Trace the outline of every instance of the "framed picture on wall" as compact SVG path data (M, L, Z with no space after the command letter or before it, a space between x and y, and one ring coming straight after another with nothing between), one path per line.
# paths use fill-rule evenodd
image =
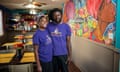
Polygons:
M0 10L0 36L4 35L3 34L3 17L2 10Z

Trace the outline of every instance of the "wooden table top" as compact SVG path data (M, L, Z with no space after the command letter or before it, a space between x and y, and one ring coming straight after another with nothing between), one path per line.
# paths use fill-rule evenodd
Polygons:
M35 59L34 52L28 52L24 53L24 54L20 62L22 63L31 62L35 62Z
M25 43L25 45L32 45L33 44L32 41L28 41L30 42Z
M0 56L0 65L5 64L5 65L14 64L14 65L19 64L33 63L35 63L35 59L34 52L24 52L24 54L22 54L22 56L20 58L16 57L16 53L1 53Z
M1 46L12 46L18 44L22 44L22 42L7 42L9 43L5 43Z
M13 58L15 55L15 53L3 53L5 54L0 54L0 63L10 63Z
M29 39L33 37L33 35L29 35L25 36L25 38Z

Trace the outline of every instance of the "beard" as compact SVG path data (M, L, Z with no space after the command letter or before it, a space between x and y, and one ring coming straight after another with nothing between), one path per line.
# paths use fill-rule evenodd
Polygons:
M54 19L54 22L59 23L61 23L62 19Z

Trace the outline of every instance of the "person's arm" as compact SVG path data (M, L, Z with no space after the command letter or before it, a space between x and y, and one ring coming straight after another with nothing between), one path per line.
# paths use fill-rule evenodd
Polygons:
M39 45L34 45L35 58L36 60L38 72L42 72L42 68L39 60L41 60L39 58L38 51Z
M72 58L72 51L71 40L71 36L67 36L67 45L68 55L68 59L67 60L68 64L71 62Z
M40 60L38 52L39 47L40 43L39 40L39 36L37 32L33 35L33 44L35 56L35 59L37 64L37 68L38 72L42 72L42 68L39 60Z
M68 64L71 62L72 58L72 52L71 39L71 29L69 25L67 23L66 25L66 33L67 31L66 37L66 41L68 53L68 59L67 60Z

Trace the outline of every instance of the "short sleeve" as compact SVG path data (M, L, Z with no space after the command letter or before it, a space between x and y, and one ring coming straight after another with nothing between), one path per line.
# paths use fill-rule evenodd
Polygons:
M39 45L39 37L37 33L33 35L33 45Z
M71 36L71 29L69 25L67 23L66 26L66 33L67 31L66 35L68 36Z

